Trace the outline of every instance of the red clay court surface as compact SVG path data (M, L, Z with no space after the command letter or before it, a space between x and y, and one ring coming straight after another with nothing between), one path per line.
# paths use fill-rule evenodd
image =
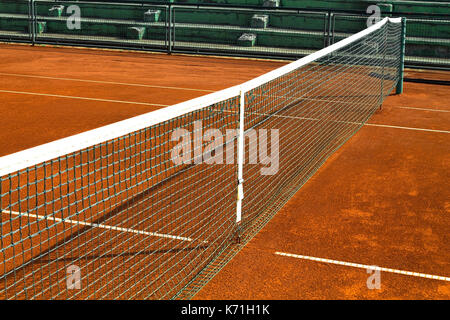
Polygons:
M224 269L196 295L195 299L450 299L450 112L449 99L450 87L406 82L404 95L388 97L383 106L360 131L333 155L310 180L269 223ZM128 118L238 84L281 66L283 62L185 56L68 48L38 47L15 45L0 45L0 156L8 154ZM368 290L366 283L368 266L381 266L381 289ZM406 71L406 77L450 80L450 72L424 71Z

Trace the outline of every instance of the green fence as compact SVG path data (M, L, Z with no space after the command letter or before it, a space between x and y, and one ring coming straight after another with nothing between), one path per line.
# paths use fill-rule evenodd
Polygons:
M176 5L172 4L163 5L144 3L113 3L82 1L0 0L0 40L7 41L94 46L162 51L225 54L233 55L299 58L349 36L367 27L368 16L364 14L324 11L308 11L274 8L263 8L259 9L209 6ZM450 18L446 15L436 15L424 17L415 14L407 13L406 66L450 68ZM396 16L392 9L384 15Z
M272 5L276 4L279 8L306 10L304 9L325 10L329 10L334 12L343 11L349 12L354 11L365 12L368 6L373 5L378 5L384 10L400 15L411 13L423 15L432 14L450 14L450 2L437 0L140 0L141 2L148 3L153 3L167 5L171 4L182 5L211 5L237 7L255 7L260 8L268 5ZM138 2L139 0L100 0L112 3L117 2Z
M450 20L446 16L436 15L431 19L425 19L421 18L416 15L406 15L406 48L405 65L411 67L437 67L450 68ZM331 29L330 33L331 39L330 44L334 43L347 37L352 34L361 30L367 27L367 16L338 13L331 16Z
M407 23L406 52L406 64L411 65L423 66L426 65L443 65L450 68L450 20L442 19L423 19L414 17L412 18L408 18Z
M329 20L328 13L309 13L297 11L287 11L281 10L274 12L269 12L265 10L252 10L229 8L225 9L213 8L203 8L173 7L172 14L172 25L173 33L172 46L175 51L218 52L240 54L244 53L279 56L301 57L322 48L326 45L327 27Z
M167 50L169 46L169 40L168 7L151 5L113 4L74 2L67 2L35 1L33 14L36 24L43 32L36 32L34 39L38 42L81 43L101 44L114 46L135 47L146 49L154 49ZM80 16L77 24L73 14L77 14L75 10L79 10Z
M18 0L16 1L0 1L0 37L5 40L32 41L32 27L33 29L31 13L31 2Z

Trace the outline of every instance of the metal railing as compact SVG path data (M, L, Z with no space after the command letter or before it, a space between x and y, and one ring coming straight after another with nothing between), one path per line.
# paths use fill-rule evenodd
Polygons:
M109 3L101 2L26 0L0 0L0 41L24 42L39 44L77 45L95 47L120 48L151 51L260 57L292 59L297 59L338 41L366 28L368 15L359 11L345 12L337 10L305 10L278 8L231 7L205 4L199 5L177 5L173 4L161 5L144 2ZM407 15L406 53L405 64L409 67L425 67L450 69L450 18L440 15L435 15L422 18L412 15ZM70 29L66 25L73 17L65 10L72 5L80 7L80 29ZM264 24L264 19L268 19L266 25L252 25L255 16L259 16L259 23ZM62 13L53 7L64 6ZM143 13L150 12L147 19Z

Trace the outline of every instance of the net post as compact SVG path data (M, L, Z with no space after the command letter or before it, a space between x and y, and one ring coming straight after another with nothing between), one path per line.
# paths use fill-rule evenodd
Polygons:
M236 219L236 223L238 227L238 243L240 238L240 226L242 218L242 201L244 197L243 182L244 184L243 173L244 155L245 135L245 123L244 125L245 116L244 112L245 108L245 92L242 88L240 91L239 116L239 121L238 144L238 156L237 154L238 167L237 195Z
M400 55L399 76L399 77L396 89L396 94L400 94L403 93L404 71L405 52L406 38L406 18L402 16L401 36Z

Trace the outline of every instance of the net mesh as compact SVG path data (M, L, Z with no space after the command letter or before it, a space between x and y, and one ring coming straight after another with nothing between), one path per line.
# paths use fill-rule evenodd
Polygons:
M204 163L174 163L171 155L177 144L172 138L175 128L182 139L212 127L219 130L232 130L236 127L237 102L231 99L165 122L11 174L1 179L1 203L2 211L1 234L1 298L95 298L99 299L168 298L178 291L189 278L199 272L225 243L233 237L235 208L235 191L236 171L233 165L221 166ZM67 271L80 267L81 289L77 290L67 286Z
M387 24L384 28L372 33L370 38L363 38L312 63L299 68L249 91L246 96L246 132L251 145L250 137L255 137L255 132L268 132L259 137L258 145L271 147L273 145L280 157L277 161L280 167L270 168L276 170L276 174L264 174L261 170L262 159L256 164L250 164L250 146L246 148L248 163L244 166L245 186L251 193L244 203L245 221L249 223L267 209L281 191L300 175L303 182L344 142L379 108L384 98L392 91L398 80L398 53L400 49L400 24ZM278 130L279 143L269 135L269 130Z
M276 70L264 81L255 80L231 90L182 114L171 117L152 125L88 147L4 173L12 157L0 158L0 209L1 213L0 282L0 299L153 299L190 298L270 219L284 201L303 184L337 148L356 132L381 105L384 99L397 84L401 65L401 23L386 20L350 41L336 45L308 63L294 62L288 71ZM236 219L238 185L240 168L237 142L244 138L245 162L241 164L245 196L242 201L242 222ZM42 153L43 148L26 154ZM242 110L244 122L239 120Z

